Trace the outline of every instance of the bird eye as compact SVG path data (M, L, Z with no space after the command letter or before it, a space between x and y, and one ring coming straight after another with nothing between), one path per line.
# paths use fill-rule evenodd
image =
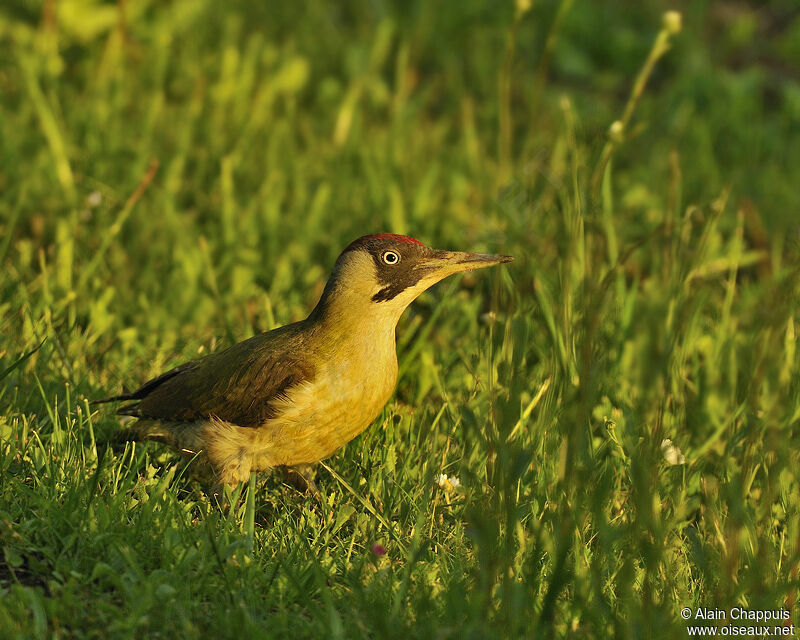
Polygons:
M400 260L399 254L394 251L388 250L390 251L385 251L382 255L382 259L384 263L388 265L392 265L397 264Z

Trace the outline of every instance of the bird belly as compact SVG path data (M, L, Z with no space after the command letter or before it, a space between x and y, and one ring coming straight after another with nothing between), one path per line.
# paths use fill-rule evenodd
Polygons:
M380 412L393 393L397 378L397 363L393 340L390 354L366 354L357 361L351 359L333 359L338 365L320 368L313 381L301 383L287 390L285 396L272 403L278 414L259 427L241 427L222 421L212 420L206 423L204 438L209 459L216 468L222 470L223 481L233 483L246 479L251 471L265 470L281 465L291 466L314 463L329 456L367 428Z
M398 374L393 325L390 330L380 336L365 334L361 336L368 344L345 338L337 342L320 358L313 378L288 388L284 394L271 402L275 415L258 427L242 427L214 417L199 424L203 449L220 482L231 484L246 480L251 472L265 470L282 465L291 466L314 463L329 456L367 428L378 415L393 393Z
M329 456L367 428L378 415L393 393L397 375L396 365L377 376L359 379L333 372L329 375L319 377L314 382L302 384L291 390L286 399L279 402L280 414L257 430L267 446L268 456L273 462L266 466L307 464L316 462ZM358 384L348 383L354 379L359 380Z

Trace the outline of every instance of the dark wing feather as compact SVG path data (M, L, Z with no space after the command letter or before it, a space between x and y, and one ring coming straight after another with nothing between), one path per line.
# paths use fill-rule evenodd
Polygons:
M149 381L133 392L126 392L122 394L91 401L89 405L94 405L126 400L138 400L144 398L154 389L168 379L178 374L194 365L197 361L192 361L183 364ZM122 414L122 408L117 412Z
M215 417L240 426L256 427L275 416L274 400L282 396L291 387L305 381L312 381L315 375L301 323L296 323L250 338L223 351L184 364L146 383L132 393L117 397L122 400L138 400L120 408L117 413L139 417L178 421L187 421ZM307 356L301 360L298 355Z

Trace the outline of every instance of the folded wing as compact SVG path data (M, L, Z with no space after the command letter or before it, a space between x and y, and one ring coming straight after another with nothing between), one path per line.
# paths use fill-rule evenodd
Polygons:
M134 392L99 401L130 400L135 401L118 409L118 413L143 418L177 421L189 421L216 418L244 427L257 427L276 415L275 401L283 396L290 387L313 380L315 373L309 359L299 360L296 356L307 352L299 322L251 338L222 351L181 365L144 384Z

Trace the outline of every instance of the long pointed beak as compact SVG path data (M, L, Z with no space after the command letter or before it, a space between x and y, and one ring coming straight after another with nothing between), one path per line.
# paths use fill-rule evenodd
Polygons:
M485 254L451 251L434 250L432 254L421 262L420 267L429 271L430 275L426 277L438 280L456 273L474 270L492 266L502 263L513 261L513 257L507 255Z

